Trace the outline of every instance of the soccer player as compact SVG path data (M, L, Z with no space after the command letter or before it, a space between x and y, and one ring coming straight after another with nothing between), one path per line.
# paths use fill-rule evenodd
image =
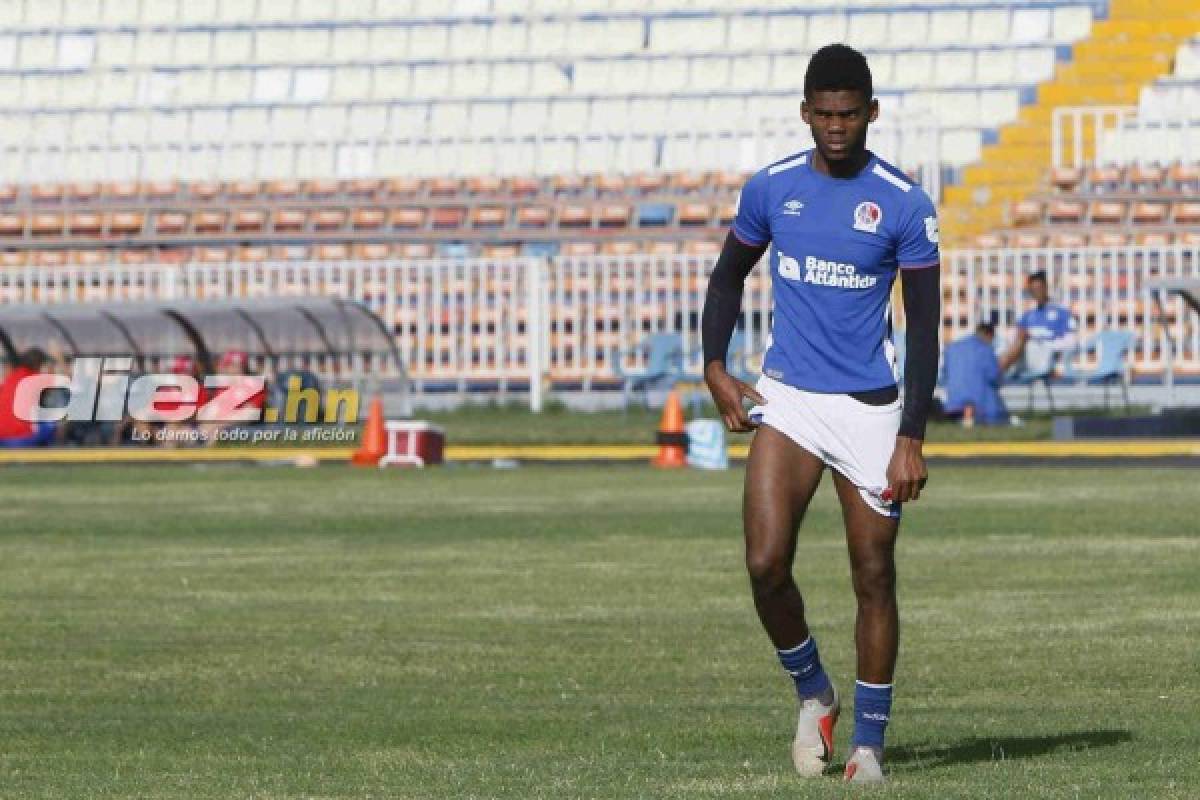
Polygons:
M1000 360L1000 368L1002 375L1025 354L1028 345L1033 344L1033 353L1026 357L1027 364L1031 360L1039 362L1033 366L1038 368L1046 366L1056 354L1068 352L1077 345L1078 324L1068 307L1050 302L1047 275L1043 270L1028 275L1026 286L1028 292L1035 302L1035 308L1026 311L1019 319L1017 337L1013 344Z
M842 508L857 606L854 732L844 778L856 782L880 782L898 641L894 554L902 503L918 499L928 475L921 449L937 371L940 315L938 229L934 206L919 186L866 149L867 130L879 112L866 59L851 47L831 44L815 53L806 69L802 115L812 132L815 148L790 156L757 172L743 188L735 220L709 282L702 321L706 383L729 430L754 433L745 479L743 513L746 563L757 613L798 693L801 708L791 755L800 775L817 776L829 765L841 699L822 666L792 571L799 524L828 465ZM739 314L744 280L769 246L775 313L761 379L752 387L728 374L723 359ZM899 272L907 323L903 405L899 396L889 313L890 290ZM744 398L757 404L747 412Z

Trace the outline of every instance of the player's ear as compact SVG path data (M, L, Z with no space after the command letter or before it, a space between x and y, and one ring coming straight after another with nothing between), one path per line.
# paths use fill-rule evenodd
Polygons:
M868 122L873 123L877 120L879 113L879 106L877 98L873 98L869 101Z
M805 124L811 124L810 110L806 99L801 101L801 117Z

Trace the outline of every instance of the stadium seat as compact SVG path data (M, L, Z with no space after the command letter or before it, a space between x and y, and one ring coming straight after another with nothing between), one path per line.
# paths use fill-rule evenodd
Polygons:
M311 213L311 225L313 230L325 233L339 231L345 227L348 217L347 211L342 208L320 208Z
M1085 208L1083 203L1075 200L1054 200L1049 205L1047 212L1047 218L1051 223L1062 224L1080 224L1083 220Z
M1051 177L1051 184L1061 191L1069 192L1074 190L1082 183L1083 177L1083 173L1082 169L1075 167L1057 167L1052 170Z
M264 209L252 208L254 209L238 209L234 211L232 224L234 231L238 233L261 233L266 230L267 214Z
M225 228L227 219L227 214L225 211L209 210L196 211L193 222L193 229L195 233L202 234L211 234L223 232Z
M551 212L549 208L542 206L523 206L518 209L517 214L517 225L521 228L531 228L536 229L545 228L549 226L551 218Z
M1200 225L1200 202L1190 201L1176 202L1173 207L1172 216L1172 220L1175 224L1182 225Z
M598 225L603 228L622 228L628 226L630 218L631 210L627 204L608 203L601 206L598 213L597 218Z
M476 206L471 211L471 228L476 229L494 229L504 227L507 217L507 208L499 206Z
M586 206L576 205L564 205L559 208L558 213L558 226L561 228L577 228L590 227L592 223L592 209Z
M68 232L73 235L90 236L96 236L100 234L103 228L103 218L100 213L88 211L74 212L68 216L67 227Z
M1108 166L1090 168L1087 174L1087 183L1090 191L1098 193L1117 191L1123 182L1122 170L1118 167Z
M54 212L36 212L31 215L30 232L35 236L57 236L63 233L65 217L62 213Z
M392 210L390 218L391 225L395 230L410 231L420 230L425 227L427 216L426 209L418 207L403 207Z
M1127 208L1126 204L1122 202L1104 201L1095 201L1090 204L1089 216L1091 224L1119 224L1124 221ZM1052 221L1063 221L1057 218Z
M1136 202L1131 209L1130 221L1136 224L1147 225L1158 225L1166 222L1169 207L1166 203L1158 202L1144 202Z
M1041 201L1030 199L1018 201L1013 205L1011 217L1012 224L1018 226L1024 226L1041 224L1043 209Z
M598 246L596 242L592 241L567 241L562 244L560 252L565 256L586 256L595 255L598 251Z
M304 231L307 226L308 213L304 210L292 208L275 209L272 213L272 230L278 233L295 233Z
M1161 191L1165 177L1165 171L1161 166L1153 165L1134 164L1128 171L1128 181L1132 190L1145 193Z
M466 209L462 207L436 207L431 210L430 219L431 227L436 230L458 229L463 227L466 217Z

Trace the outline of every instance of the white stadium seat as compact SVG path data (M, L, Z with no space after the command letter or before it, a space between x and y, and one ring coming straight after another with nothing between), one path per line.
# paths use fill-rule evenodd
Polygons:
M682 57L657 59L651 62L649 78L647 86L652 93L671 93L680 91L688 87L688 62Z
M721 91L728 88L730 81L730 59L723 57L698 57L691 60L691 77L692 85L696 91Z
M804 50L806 45L806 39L808 27L808 20L806 16L800 15L780 15L769 19L766 29L768 48L772 50Z
M1090 30L1092 19L1091 7L1084 5L1061 6L1054 9L1053 16L1053 38L1056 43L1069 43L1086 36Z
M764 46L766 39L766 16L735 16L730 19L728 34L728 49L732 51L755 51Z
M936 85L933 78L934 56L930 51L899 52L895 57L891 80L881 85L891 88L904 89L922 89Z
M820 14L810 17L808 27L808 50L815 51L821 47L829 44L844 41L847 37L847 17L842 14Z
M970 12L963 10L939 10L931 13L929 43L933 46L952 46L961 47L969 44L968 38L970 27Z
M1009 40L1011 13L1006 9L982 9L971 12L969 40L972 45L988 45L1005 43Z
M972 80L975 73L976 52L968 50L943 50L936 53L933 70L932 85L942 87L961 85L968 80Z
M1012 20L1011 41L1018 44L1048 42L1052 37L1052 17L1050 9L1024 9L1018 8L1013 11Z
M985 49L978 52L975 78L978 83L984 85L1006 85L1012 83L1016 77L1014 53L1012 50L996 49Z
M492 90L495 95L509 97L514 96L518 97L528 94L530 85L530 67L528 63L518 62L511 63L498 63L494 65L492 75Z
M888 44L888 15L881 13L862 13L851 15L849 19L849 29L847 35L847 43L860 49L873 49L883 47Z

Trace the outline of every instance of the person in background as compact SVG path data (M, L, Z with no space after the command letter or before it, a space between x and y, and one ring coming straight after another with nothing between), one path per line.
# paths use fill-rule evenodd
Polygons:
M999 391L1001 372L994 348L995 328L991 323L981 322L974 333L961 338L945 347L943 357L943 371L946 394L944 409L947 417L987 425L1009 423L1009 415Z
M1056 356L1073 350L1078 344L1078 324L1068 307L1050 301L1046 271L1037 271L1028 276L1026 290L1035 302L1035 308L1027 311L1019 318L1017 336L1012 345L999 360L1001 374L1006 374L1011 367L1024 357L1027 372L1039 372L1050 366Z
M32 414L32 408L19 409L15 407L16 391L22 380L42 372L49 362L47 354L39 348L33 347L23 352L0 383L0 447L16 448L45 446L55 441L58 430L57 424L53 422L32 422L28 419Z

